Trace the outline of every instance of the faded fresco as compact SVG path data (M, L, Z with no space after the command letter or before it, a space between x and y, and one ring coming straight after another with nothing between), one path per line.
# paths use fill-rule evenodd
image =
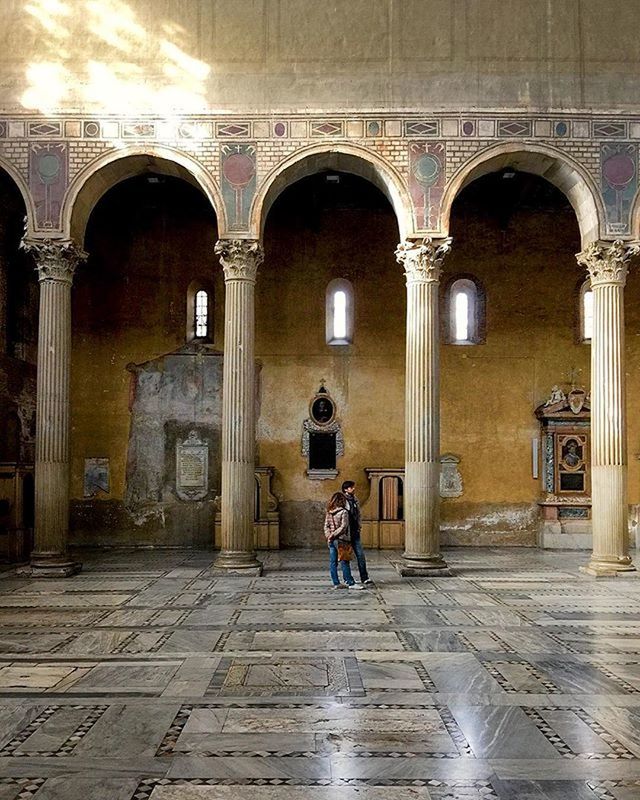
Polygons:
M221 187L226 210L229 230L245 230L248 226L249 211L256 189L256 148L254 144L224 144L221 148Z
M67 143L54 142L50 143L33 143L29 149L29 183L36 210L36 221L38 228L56 230L60 229L60 216L62 204L68 181L68 147Z
M609 143L601 145L601 187L606 215L607 232L614 234L626 234L630 232L630 213L638 185L637 168L637 147L634 143L624 142L620 143Z
M438 230L440 210L446 180L445 168L446 160L446 147L444 142L422 142L416 141L409 144L409 187L415 210L416 230Z

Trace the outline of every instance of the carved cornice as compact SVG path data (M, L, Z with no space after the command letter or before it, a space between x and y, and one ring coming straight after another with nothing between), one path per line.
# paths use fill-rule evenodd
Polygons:
M244 281L255 282L258 270L264 259L264 252L262 246L258 240L233 239L223 239L216 242L214 250L222 265L226 281Z
M88 254L76 245L74 241L65 239L32 239L22 238L20 248L33 255L36 262L39 280L41 282L59 282L71 285L77 266L88 258Z
M451 248L452 238L450 237L440 240L436 243L429 237L425 237L420 243L407 240L399 244L395 252L397 261L404 267L407 284L416 283L439 282L444 258Z
M575 256L579 265L586 267L590 277L592 287L609 284L625 286L629 260L640 252L640 244L629 244L617 239L614 243L604 242L593 242Z

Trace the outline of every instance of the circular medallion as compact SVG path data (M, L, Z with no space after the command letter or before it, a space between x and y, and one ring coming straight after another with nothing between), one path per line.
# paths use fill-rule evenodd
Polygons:
M226 159L223 165L223 173L225 178L232 186L241 188L249 184L255 173L255 166L253 161L250 157L243 153L234 153Z
M620 190L624 188L633 179L636 170L634 160L628 155L624 153L618 153L608 158L603 165L603 175L612 188Z
M435 184L440 174L441 166L439 159L431 154L424 154L414 163L413 171L415 178L422 186L428 187Z
M38 172L40 176L45 183L53 183L58 176L60 171L60 160L58 156L51 153L47 153L40 156L37 163Z
M277 122L274 126L274 134L278 137L283 137L286 133L286 125L282 122Z

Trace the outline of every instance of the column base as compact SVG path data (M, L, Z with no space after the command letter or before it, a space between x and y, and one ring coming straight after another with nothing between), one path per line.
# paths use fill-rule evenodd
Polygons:
M257 560L255 553L243 551L221 551L215 560L212 566L213 569L224 571L225 573L255 576L261 576L263 571L263 566L261 562Z
M33 578L51 578L70 577L80 572L82 568L82 563L74 561L65 556L50 556L33 554L29 564L17 568L16 573L23 576L27 576Z
M592 559L588 565L579 567L579 571L584 574L597 578L624 577L640 577L630 557L626 557L616 561L603 561Z
M416 556L410 556L403 554L401 561L393 563L395 568L401 577L450 577L453 573L444 560L441 555L427 556L423 558Z

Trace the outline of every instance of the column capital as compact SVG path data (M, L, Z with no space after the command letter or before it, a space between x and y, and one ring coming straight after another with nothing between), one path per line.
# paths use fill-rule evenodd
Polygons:
M242 281L255 282L258 270L264 259L264 253L262 245L258 240L238 239L221 239L216 242L214 250L222 265L226 281Z
M25 237L21 240L20 247L27 252L32 254L36 262L40 282L55 282L71 284L77 266L88 258L88 254L71 239L30 239Z
M613 242L591 242L585 249L576 255L577 262L582 266L586 267L593 287L600 285L617 285L624 286L626 282L628 263L632 257L640 253L640 244L623 242L621 239Z
M435 240L426 236L421 242L406 240L400 243L395 251L396 259L404 268L407 283L426 283L439 281L445 256L451 249L452 237Z

